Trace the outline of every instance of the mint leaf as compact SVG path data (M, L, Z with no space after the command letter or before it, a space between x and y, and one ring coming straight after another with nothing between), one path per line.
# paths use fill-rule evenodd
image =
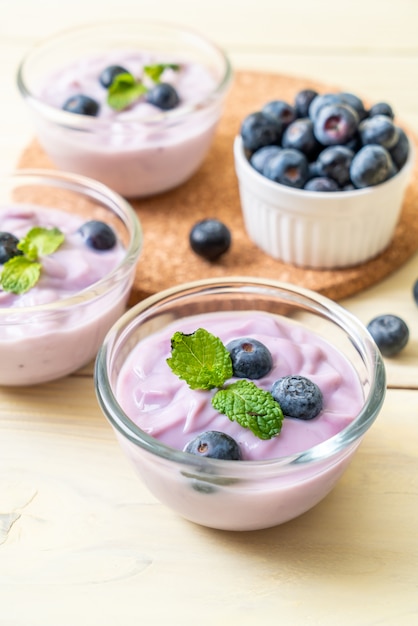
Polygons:
M0 277L0 282L4 291L16 294L20 294L24 293L34 286L39 279L41 270L41 264L33 261L24 256L15 256L6 262Z
M116 75L108 89L107 100L108 105L115 110L119 111L124 109L137 100L147 92L147 88L130 73L127 72Z
M252 382L242 379L216 392L212 399L212 404L215 409L224 414L232 421L236 421L242 426L249 429L259 438L265 440L269 439L280 433L283 420L283 414L280 406L269 392L259 388Z
M173 372L188 384L191 389L198 389L207 390L217 387L221 387L228 378L232 377L233 373L230 355L221 340L204 329L200 328L191 334L185 334L181 332L176 332L171 339L172 357L167 359L167 363Z
M154 81L152 82L159 83L161 76L166 69L171 69L175 71L179 71L181 66L177 64L161 63L152 65L144 66L143 70L146 75Z
M43 227L33 227L20 241L16 247L23 252L29 260L36 260L41 256L45 256L51 254L57 250L64 240L64 234L57 228L48 229Z

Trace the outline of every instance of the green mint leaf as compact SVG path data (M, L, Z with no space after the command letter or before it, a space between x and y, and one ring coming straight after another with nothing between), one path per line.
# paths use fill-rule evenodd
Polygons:
M191 389L207 390L222 386L226 380L233 376L232 364L229 352L218 337L213 335L204 329L200 328L191 334L185 334L181 332L176 332L171 339L172 356L166 360L170 368L178 377L186 382Z
M51 254L57 250L64 240L64 234L57 228L48 229L43 227L33 227L26 235L24 238L19 241L17 248L23 252L29 260L35 261L41 256L45 256Z
M39 279L41 270L41 264L33 261L24 256L15 256L7 261L4 265L3 270L0 276L0 284L4 291L16 294L20 294L24 293L34 286Z
M175 71L179 71L181 66L177 64L161 63L152 65L144 66L143 71L154 83L158 83L163 73L167 69L171 69Z
M108 89L107 100L108 105L115 110L119 111L124 109L137 100L149 90L140 82L136 80L132 74L125 72L117 75L112 82Z
M215 409L224 414L232 421L236 421L242 426L249 429L259 438L265 440L269 439L280 433L283 420L283 414L280 406L269 392L261 389L252 382L242 379L216 392L212 399L212 404Z

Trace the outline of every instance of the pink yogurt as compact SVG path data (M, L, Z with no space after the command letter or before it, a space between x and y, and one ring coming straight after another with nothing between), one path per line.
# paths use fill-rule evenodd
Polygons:
M41 143L55 164L63 170L80 173L100 181L126 197L144 196L162 192L180 184L189 178L200 166L210 145L220 115L221 97L213 95L218 81L210 69L200 64L144 52L121 51L111 51L103 56L87 58L62 68L45 79L35 94L39 100L58 110L71 95L82 93L95 99L101 105L98 117L81 116L68 114L60 120L46 113L35 116ZM111 65L120 65L140 79L143 66L157 63L180 63L180 71L166 70L161 80L171 83L176 89L180 98L180 105L168 112L164 112L141 99L124 111L116 112L106 104L107 90L100 85L98 78L103 69Z
M241 314L240 313L201 315L180 320L143 340L133 349L122 367L117 383L116 396L126 414L144 431L170 446L182 450L191 439L206 430L218 430L228 433L239 443L244 460L274 459L304 451L334 436L351 423L364 404L364 396L358 376L349 362L338 350L311 331L291 324L287 320L258 312ZM273 368L267 376L254 382L269 392L274 381L285 375L302 375L317 383L323 394L323 410L317 417L309 421L285 418L280 435L266 441L259 439L249 430L216 411L211 404L211 397L215 391L192 390L171 371L165 360L171 355L170 339L176 330L190 333L201 327L219 337L224 344L239 337L251 337L260 341L268 347L273 357Z
M123 283L117 298L115 293L100 295L99 289L95 301L83 298L83 291L102 280L123 261L126 251L120 242L110 251L96 251L86 246L77 231L83 220L78 216L61 211L26 205L0 207L0 230L22 238L33 226L57 227L65 234L65 241L57 251L41 260L42 266L41 277L37 284L24 294L17 295L0 290L0 385L28 385L63 376L83 365L94 356L106 331L124 310L128 285ZM80 293L80 301L61 308L55 303Z

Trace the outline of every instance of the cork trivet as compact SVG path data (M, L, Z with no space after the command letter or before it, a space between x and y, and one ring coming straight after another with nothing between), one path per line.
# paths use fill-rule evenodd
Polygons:
M207 277L246 276L277 279L312 289L336 300L353 295L380 281L406 262L418 250L418 177L418 162L414 167L412 181L407 191L400 219L393 239L388 248L375 258L361 265L340 270L309 270L282 263L268 256L252 243L245 231L242 216L233 159L233 141L246 114L259 109L266 101L278 98L291 101L300 89L313 88L322 93L337 88L304 79L275 74L241 71L236 73L212 147L200 170L186 183L174 190L151 198L131 200L141 222L144 235L143 249L138 265L130 305L160 290L188 281ZM189 232L195 222L206 217L220 218L231 229L232 243L230 250L215 262L208 262L193 253L189 245ZM54 167L37 142L33 140L24 151L18 163L18 167ZM406 130L417 147L417 139L411 131Z

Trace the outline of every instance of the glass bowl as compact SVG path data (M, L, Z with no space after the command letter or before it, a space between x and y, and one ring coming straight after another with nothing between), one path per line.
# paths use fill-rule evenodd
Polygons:
M65 171L75 172L99 180L125 197L136 197L152 195L176 187L191 177L201 165L210 147L223 107L224 101L231 79L231 65L223 51L200 34L177 25L134 20L113 20L83 26L60 33L33 47L23 59L18 69L17 82L18 88L32 115L38 138L43 148L55 165ZM184 78L183 98L179 105L168 111L142 104L116 113L104 104L106 90L99 85L98 76L105 66L122 64L136 75L139 70L138 61L128 57L145 53L152 62L193 64L194 69ZM102 102L99 115L95 117L67 112L61 109L66 98L78 92L85 73L90 81L93 70L95 97ZM48 82L53 82L53 88L46 97ZM197 67L203 68L211 78L205 77ZM75 66L79 76L73 76Z
M349 267L365 262L378 255L390 244L400 217L402 206L414 163L414 149L411 141L408 160L399 172L390 179L378 185L349 191L321 192L296 189L270 180L254 169L246 156L241 137L237 136L234 141L234 159L245 228L250 239L269 256L293 265L315 269L333 269Z
M76 223L99 219L112 227L119 241L114 256L110 256L113 250L95 255L85 257L83 244L73 250L71 258L64 241L62 256L60 251L42 259L43 266L39 283L25 293L16 296L0 288L0 385L32 385L62 377L82 367L94 358L106 333L117 319L125 312L142 246L142 229L133 208L120 196L100 183L78 175L41 170L22 169L2 178L0 197L0 230L16 234L4 224L25 230L22 236L27 233L26 221L34 211L44 211L45 228L62 227L57 223L59 210L65 227L68 219ZM7 217L11 209L18 212L19 220ZM48 262L47 282L40 283Z
M101 409L113 428L118 441L149 490L163 503L187 519L205 526L234 531L260 529L280 524L298 516L317 504L330 492L346 469L364 436L377 417L385 396L385 369L380 353L368 332L356 318L336 303L311 291L288 284L267 280L242 277L233 277L220 280L212 279L197 281L166 290L148 298L129 310L111 329L98 353L95 368L95 388ZM142 340L174 323L180 323L187 316L204 313L227 312L239 315L244 311L268 313L299 329L308 329L332 344L349 361L361 386L364 404L349 425L327 440L294 454L266 460L234 461L199 457L167 445L138 427L122 408L117 385L124 364Z

